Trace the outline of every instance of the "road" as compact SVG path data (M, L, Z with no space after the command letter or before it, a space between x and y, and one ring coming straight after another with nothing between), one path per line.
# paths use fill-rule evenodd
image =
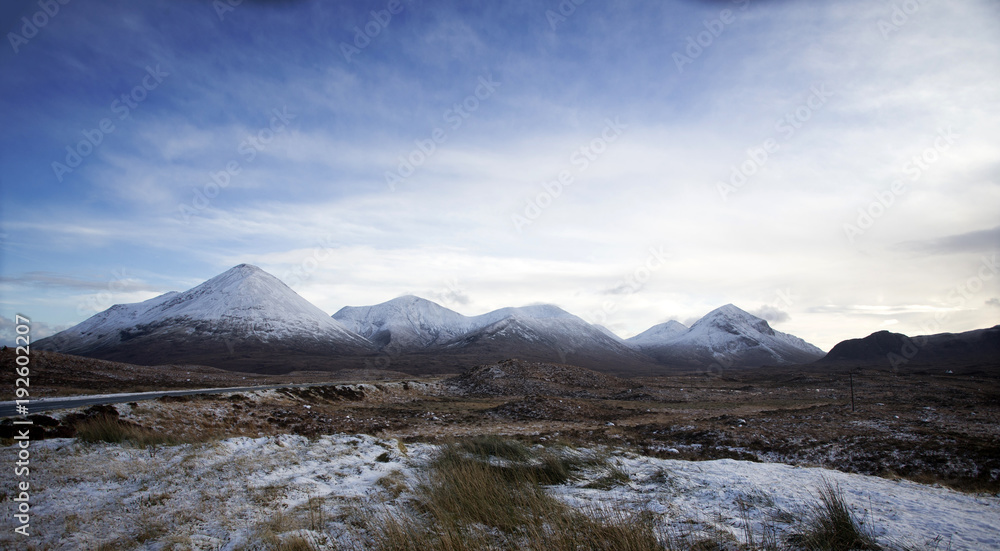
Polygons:
M176 396L241 392L285 388L301 388L314 386L356 384L358 383L307 383L278 385L199 389L116 394L77 396L30 400L28 404L28 414L35 414L54 410L75 408L101 404L113 404L156 399L165 396ZM0 418L17 416L15 401L0 402Z

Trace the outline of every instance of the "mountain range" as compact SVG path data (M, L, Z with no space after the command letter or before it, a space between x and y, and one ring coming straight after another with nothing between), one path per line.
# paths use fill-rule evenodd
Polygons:
M515 357L525 360L571 364L617 374L654 374L671 368L694 369L716 366L737 368L804 364L823 358L824 351L794 336L776 331L765 321L730 304L715 309L689 327L675 321L659 324L627 341L552 304L505 308L469 317L417 296L402 296L374 306L345 307L330 316L294 292L277 278L254 266L241 264L187 291L167 293L144 302L114 306L65 331L38 342L39 347L60 352L145 365L186 363L265 373L357 367L378 367L409 372L451 372L475 365Z
M408 354L424 356L453 356L472 359L519 357L621 371L654 368L650 359L607 331L553 305L537 305L503 308L477 316L468 317L416 296L403 296L375 306L343 308L332 317L376 345L382 354L397 357Z

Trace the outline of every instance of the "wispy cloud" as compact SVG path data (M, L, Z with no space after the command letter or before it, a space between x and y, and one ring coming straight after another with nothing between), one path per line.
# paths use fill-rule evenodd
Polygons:
M772 305L765 305L748 312L767 321L773 323L780 323L788 321L791 317L788 313Z
M43 272L29 272L15 276L0 276L0 283L86 291L99 291L106 290L110 287L109 279L100 279L82 278ZM147 291L154 289L140 280L127 277L123 274L119 274L111 279L116 287L129 291Z
M0 317L0 345L11 347L16 346L17 326L13 319L5 317ZM31 337L36 340L47 337L59 332L71 326L69 325L52 325L42 322L33 322L31 325Z
M220 19L209 2L104 2L85 11L67 11L19 54L4 52L6 86L0 96L2 162L4 289L37 291L25 299L58 323L79 321L77 273L104 273L124 265L150 282L147 292L187 286L245 260L290 277L317 248L337 253L294 287L326 309L386 300L406 291L441 298L474 314L498 306L548 300L586 317L612 300L616 307L605 323L622 334L634 334L672 314L688 320L730 301L744 308L772 303L776 288L794 288L796 301L761 312L790 332L826 347L897 318L894 330L913 331L940 308L953 309L948 322L961 329L988 324L997 279L985 281L978 297L958 305L948 294L978 272L981 253L996 250L998 83L982 76L1000 73L1000 22L991 1L925 3L888 35L879 23L891 17L893 5L856 1L817 5L796 1L705 2L679 1L611 5L587 2L553 30L546 1L469 7L446 1L411 2L349 63L339 50L371 16L368 2L245 2ZM107 117L117 128L61 183L51 166ZM440 127L448 136L406 181L390 190L385 177ZM671 58L726 8L735 16L681 72ZM619 284L656 246L669 248L672 261L636 292ZM122 120L111 105L139 85L149 65L171 74ZM240 145L268 128L273 109L287 109L296 118L248 160ZM487 74L502 85L452 128L449 118ZM915 171L943 127L961 136L948 150ZM854 243L845 238L843 224L858 224L859 211L879 212ZM722 201L717 185L730 179L734 169L751 173L738 191ZM629 127L613 144L597 142L609 117ZM763 164L742 166L765 139L778 145ZM548 205L519 232L511 217L543 203ZM888 209L877 198L897 181L905 184ZM582 168L574 156L593 147L602 150ZM573 179L556 194L550 184L565 172ZM219 172L230 172L228 186L212 188ZM813 97L817 88L830 91L820 106ZM16 303L5 296L2 314Z
M991 229L975 231L956 235L951 235L934 239L904 242L895 246L900 250L910 252L927 254L942 255L961 253L983 253L995 251L1000 249L1000 226Z

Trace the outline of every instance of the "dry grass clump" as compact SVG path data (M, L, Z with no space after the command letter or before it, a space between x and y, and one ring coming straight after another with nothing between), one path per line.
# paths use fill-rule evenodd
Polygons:
M180 443L169 434L155 431L140 426L125 422L108 415L98 415L82 421L75 426L77 438L84 442L93 443L102 442L122 444L127 443L142 447L162 445L171 445Z
M385 512L372 515L370 525L374 548L383 551L454 551L478 549L509 548L548 550L601 550L642 551L667 549L660 543L652 514L605 509L586 511L575 510L548 495L543 486L564 483L570 479L580 460L547 451L535 451L517 442L496 437L478 437L444 446L432 463L430 471L416 489L416 513L406 516Z
M871 526L865 527L850 508L841 489L832 485L827 480L819 493L819 502L813 506L811 513L805 521L805 530L792 540L797 545L811 551L830 551L879 550L883 548L877 543Z

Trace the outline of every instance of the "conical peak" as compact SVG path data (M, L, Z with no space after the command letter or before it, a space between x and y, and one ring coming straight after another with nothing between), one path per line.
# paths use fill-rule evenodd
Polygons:
M507 309L502 309L507 311L511 314L532 318L549 318L564 317L572 315L559 307L551 304L535 304L526 306Z
M750 314L730 303L728 303L710 312L706 317L717 315L715 316L738 317L755 317Z
M287 287L279 279L260 268L254 265L248 264L240 264L204 282L203 286L214 287L220 285L226 286L242 282L249 279L269 281L281 287Z
M731 333L741 333L750 328L764 334L773 335L774 331L765 320L751 314L731 304L727 304L710 312L691 327L714 326Z
M247 276L257 274L269 274L260 268L252 264L242 263L228 270L220 275L225 275L227 274Z

